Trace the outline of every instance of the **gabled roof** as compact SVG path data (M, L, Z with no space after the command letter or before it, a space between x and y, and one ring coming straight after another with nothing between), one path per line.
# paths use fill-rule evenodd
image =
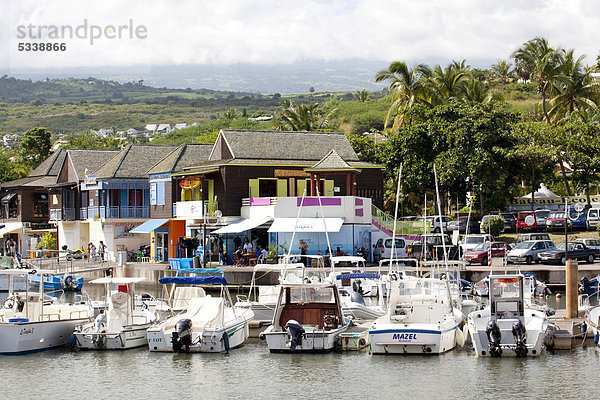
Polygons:
M334 148L325 156L315 164L309 168L304 169L307 171L359 171L351 166L339 156L339 155Z
M217 155L223 154L222 159L228 157L229 153L236 159L260 159L283 160L300 160L317 161L323 158L332 149L336 150L340 157L347 161L358 161L358 157L347 139L343 133L306 132L302 131L263 131L241 130L228 130L222 129L219 134L215 147L216 151L211 152L211 160L215 160ZM229 151L222 151L220 146L226 146Z
M213 144L182 144L163 158L160 162L155 165L146 173L150 174L167 173L174 173L182 171L184 168L207 161L212 149Z
M75 171L78 180L83 180L87 169L88 174L91 174L111 158L117 154L120 150L94 149L69 149L67 153Z
M174 150L177 146L139 145L129 145L115 155L107 161L95 171L96 179L147 179L147 171L155 165L157 160L161 159L165 154Z
M66 156L66 150L61 148L60 148L43 161L40 165L30 172L29 177L54 176L58 176L63 163Z

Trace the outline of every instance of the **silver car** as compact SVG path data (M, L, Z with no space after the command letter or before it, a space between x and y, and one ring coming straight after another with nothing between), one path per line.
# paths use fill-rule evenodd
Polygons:
M533 262L540 262L539 253L543 252L549 249L553 249L556 247L553 241L549 240L532 240L519 243L511 250L508 253L507 259L509 263L523 263L530 264Z

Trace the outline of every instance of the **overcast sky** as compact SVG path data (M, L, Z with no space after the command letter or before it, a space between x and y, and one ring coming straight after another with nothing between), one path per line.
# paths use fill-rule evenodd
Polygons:
M593 63L599 50L597 33L600 1L590 0L514 1L510 0L396 1L374 0L304 0L300 1L272 0L113 0L91 1L57 0L1 0L3 11L0 15L0 69L16 71L24 67L52 67L197 64L231 64L248 62L261 64L290 63L304 59L321 60L365 59L387 61L402 59L413 63L431 59L463 59L476 64L509 58L511 52L522 43L536 36L546 36L552 44L575 49L578 54L588 54L587 63ZM19 25L82 25L86 18L89 26L128 25L131 18L135 27L143 25L147 31L147 38L98 39L91 46L88 39L51 40L58 43L65 42L66 52L18 52L17 47L20 42L35 42L39 39L17 39Z

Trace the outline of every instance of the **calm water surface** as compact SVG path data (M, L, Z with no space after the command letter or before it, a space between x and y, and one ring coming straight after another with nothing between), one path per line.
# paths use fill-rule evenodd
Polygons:
M375 356L364 352L334 353L322 355L302 354L270 354L264 342L252 338L244 347L232 350L230 355L151 353L144 348L125 351L103 352L71 352L67 348L20 356L0 356L1 392L5 399L69 398L90 399L205 399L237 398L276 399L299 398L320 399L326 397L337 399L369 398L378 399L416 398L463 399L509 398L532 399L589 397L590 384L597 380L600 363L600 351L593 346L579 347L572 351L542 354L539 358L478 359L471 350L460 349L438 356ZM146 291L160 297L160 287L154 283L138 287L138 293ZM103 288L86 284L85 288L95 300L102 296Z

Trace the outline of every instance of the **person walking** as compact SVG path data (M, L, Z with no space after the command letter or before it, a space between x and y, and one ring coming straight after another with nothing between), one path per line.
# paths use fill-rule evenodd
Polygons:
M16 242L13 237L12 239L11 237L9 244L9 255L13 257L17 254L17 247Z
M308 255L307 254L308 246L307 242L300 240L299 246L300 254L304 256ZM308 265L308 261L307 257L301 257L301 261L304 265L306 268Z
M104 262L104 256L106 248L105 243L104 245L103 241L100 241L99 244L98 248L98 252L101 258L101 261Z

